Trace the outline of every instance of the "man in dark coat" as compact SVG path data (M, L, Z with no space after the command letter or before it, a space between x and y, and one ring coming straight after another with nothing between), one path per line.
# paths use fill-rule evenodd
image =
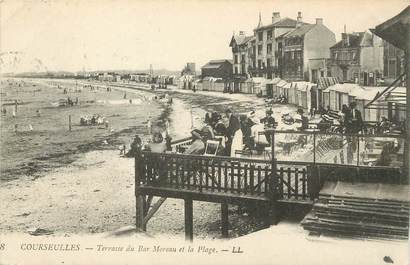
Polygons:
M226 147L227 153L230 154L231 152L232 141L236 131L241 129L241 127L239 119L234 115L233 114L231 109L227 109L225 113L229 121L229 124L226 130L226 138L227 136Z
M362 130L363 124L362 116L360 111L356 109L356 102L351 102L349 105L349 111L347 116L346 114L346 123L347 121L346 127L347 133L354 134L356 134Z

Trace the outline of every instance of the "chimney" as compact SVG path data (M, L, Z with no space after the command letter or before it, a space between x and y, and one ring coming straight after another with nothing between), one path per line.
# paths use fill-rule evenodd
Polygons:
M345 33L342 33L342 40L345 46L349 46L350 44L349 34Z
M323 18L316 18L316 25L323 25Z
M280 19L280 12L273 12L272 15L272 24L278 22Z
M296 27L298 27L302 25L302 13L299 11L298 13Z

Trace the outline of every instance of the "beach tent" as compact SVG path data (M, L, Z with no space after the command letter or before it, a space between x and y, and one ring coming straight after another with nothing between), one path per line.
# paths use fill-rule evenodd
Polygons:
M239 89L239 91L240 93L253 94L253 86L252 79L248 79L242 82L240 82Z
M379 121L381 116L383 116L383 113L379 111L365 109L365 106L379 93L384 89L381 87L363 87L357 84L346 84L336 84L327 88L322 94L329 94L329 105L332 110L336 111L340 111L344 104L349 106L349 103L353 101L356 102L357 108L362 114L363 120L368 121ZM325 102L326 100L326 96L324 96Z
M399 87L391 87L385 88L377 94L366 104L365 108L371 110L377 110L377 120L381 119L383 116L392 120L398 121L402 121L405 119L406 105L406 97L407 95L405 87L397 86Z
M276 85L277 87L277 91L279 94L279 96L285 95L284 89L285 85L289 84L284 80L280 80Z
M203 91L203 81L202 79L198 79L194 81L194 85L196 90L199 91Z
M384 87L362 87L361 91L360 89L352 90L349 94L349 96L352 96L357 105L357 109L362 113L362 116L363 120L368 121L374 121L372 122L380 121L383 116L387 116L385 112L375 109L368 109L364 107L369 103L379 94L384 90Z
M215 78L211 79L213 91L222 92L224 92L225 84L224 80L221 78Z
M285 94L288 99L288 103L292 104L297 105L298 101L296 91L296 84L294 83L289 83L290 85L290 87L285 90L284 90ZM284 89L285 87L286 87L285 85Z
M352 97L349 101L349 95L351 95L351 92L357 90L362 92L363 88L357 84L345 83L343 84L335 84L331 86L330 86L323 91L325 101L327 101L328 99L327 105L324 106L325 110L330 105L330 109L336 111L340 111L342 107L344 104L348 106L350 101L352 100ZM328 95L324 94L328 93Z
M202 80L202 90L205 91L210 91L210 84L211 80L210 82L211 77L204 77Z
M272 81L272 96L275 97L275 96L277 97L281 96L280 95L277 85L281 80L280 78L274 78Z
M316 86L315 84L308 82L293 82L292 84L295 88L296 98L297 100L295 104L299 106L309 110L311 107L311 89Z
M285 97L289 99L289 93L292 87L292 84L291 83L287 83L285 84L284 84L282 88L283 88L283 92Z
M253 77L252 79L253 89L253 93L256 94L264 96L265 95L266 97L266 79L261 77Z

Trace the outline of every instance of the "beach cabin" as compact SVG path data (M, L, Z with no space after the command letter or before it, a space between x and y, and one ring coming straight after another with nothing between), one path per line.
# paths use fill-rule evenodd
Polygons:
M271 86L270 86L272 90L272 97L279 97L280 95L278 91L278 89L277 84L282 80L279 78L275 78L270 82L271 84Z
M311 92L313 88L317 85L309 82L293 82L292 85L294 88L294 92L296 95L296 102L295 104L303 108L308 109L308 110L312 108L311 100L312 98Z
M267 95L266 90L266 79L261 77L253 77L252 79L253 89L253 93L260 96L265 96Z
M241 93L250 94L254 94L254 89L252 79L248 79L244 81L239 83L239 92Z

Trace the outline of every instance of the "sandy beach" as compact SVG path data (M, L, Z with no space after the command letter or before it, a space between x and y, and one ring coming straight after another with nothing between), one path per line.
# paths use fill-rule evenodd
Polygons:
M81 144L88 147L80 152L62 153L56 161L63 162L51 165L47 170L39 169L35 175L26 175L5 181L0 188L1 199L10 203L0 205L0 233L22 232L26 234L29 229L36 228L46 229L57 235L97 233L112 231L121 227L134 224L135 220L135 209L133 160L120 157L118 146L124 144L129 145L135 132L145 133L145 125L135 125L135 112L130 119L134 119L129 125L122 123L117 125L117 131L111 134L103 131L102 137ZM189 135L191 128L191 106L193 115L193 127L201 126L206 111L222 111L229 106L238 113L245 113L255 108L261 117L264 112L264 100L255 97L251 99L246 95L199 92L194 94L190 91L167 91L175 100L170 108L161 108L154 102L150 102L151 110L149 117L162 123L166 120L170 121L171 136L176 139ZM183 201L168 198L161 208L148 224L148 233L175 235L183 237L184 222L183 217ZM201 238L220 238L220 230L219 205L205 202L194 202L195 227L195 236ZM238 211L237 207L231 206L230 211L233 225L230 234L234 237L264 228L261 220ZM123 88L119 89L116 93L122 96L124 90L130 95L150 95L150 91ZM278 114L282 111L292 109L286 106L282 106L275 110ZM102 145L102 139L108 139L110 144ZM119 113L127 113L127 110L115 109ZM187 122L173 122L180 119ZM76 126L76 130L83 129ZM204 108L198 106L204 104ZM49 162L45 158L44 163Z
M38 240L45 238L59 241L68 239L72 242L86 242L91 245L103 242L107 244L125 245L142 242L146 245L162 243L180 245L184 238L184 205L182 200L168 198L147 225L147 233L144 235L127 232L125 236L106 236L121 228L132 227L135 222L134 163L133 159L119 157L118 143L129 143L136 127L130 129L123 128L119 134L112 134L111 138L116 144L106 146L90 145L87 151L63 155L63 161L71 157L65 164L57 164L46 170L41 170L34 176L27 176L2 181L0 188L0 199L9 203L0 205L0 234L10 242L18 242L32 238ZM217 249L226 248L227 244L241 246L246 252L279 264L294 264L294 251L298 250L305 259L297 259L297 263L312 264L328 264L336 259L336 264L384 264L383 257L388 256L398 264L407 260L406 242L372 241L322 237L318 238L308 237L299 224L299 219L286 217L277 225L266 228L261 220L241 211L235 206L229 206L229 216L230 224L229 235L232 241L221 241L220 205L211 203L195 201L193 205L194 229L195 244L213 246ZM175 98L171 108L156 112L158 117L150 116L160 123L167 119L170 121L171 133L174 139L188 135L191 128L191 105L192 107L194 127L201 124L205 111L221 111L229 106L241 114L255 108L259 117L264 113L264 100L255 97L250 100L247 95L225 94L206 92L172 91L166 91ZM293 107L279 106L274 109L275 117L279 117L284 112L294 111ZM323 250L321 257L322 263L317 263L317 259L311 253L317 253L318 246ZM111 264L121 259L114 255L100 264ZM41 229L45 235L38 237L29 236L29 232ZM81 264L74 256L69 259L61 259L67 264ZM233 255L234 260L242 264L252 264L252 260L243 260ZM212 256L215 262L224 260L224 255L216 253ZM288 242L275 246L259 244L263 242ZM44 256L44 260L50 264L60 258ZM131 93L145 93L143 87L139 90L122 88ZM197 264L207 264L206 260L197 259ZM148 253L143 256L148 258L159 257ZM176 259L184 260L183 256L175 255ZM358 249L362 250L351 255L346 255ZM10 256L9 260L17 260L19 257ZM186 120L175 124L174 120ZM196 107L202 103L204 107ZM165 265L167 260L162 260Z

